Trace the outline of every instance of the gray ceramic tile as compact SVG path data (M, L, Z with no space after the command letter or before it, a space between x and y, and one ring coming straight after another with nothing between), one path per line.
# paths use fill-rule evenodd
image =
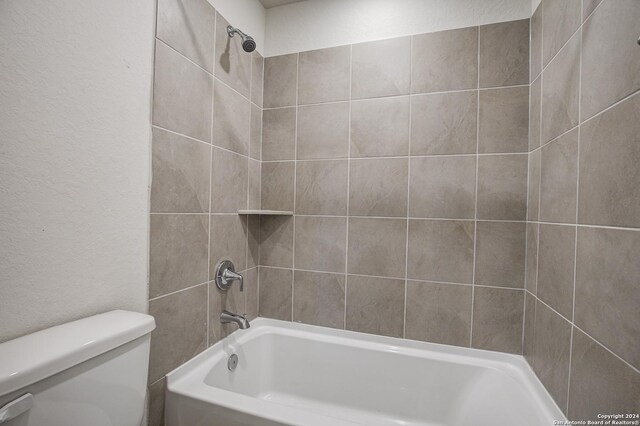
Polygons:
M264 107L266 108L296 105L297 89L297 68L298 54L293 54L265 58L264 67L264 90L263 94L264 100Z
M214 75L222 81L241 93L244 97L249 98L250 93L251 75L251 54L247 53L243 50L241 37L237 36L230 38L227 33L227 26L230 24L218 13L216 17L216 32L215 49L216 59Z
M527 244L525 278L525 288L533 294L535 295L537 291L538 256L538 223L527 223Z
M595 10L602 0L583 0L583 19L586 20Z
M575 227L555 225L540 224L539 235L539 256L537 290L538 297L568 319L572 319L573 303L573 293L575 246Z
M152 179L150 209L152 213L166 213L209 212L209 188L211 153L211 146L156 128L153 128L152 159Z
M220 316L224 310L236 313L241 315L245 315L245 295L241 293L237 284L232 285L227 291L223 291L217 288L215 282L210 282L209 287L209 344L212 345L237 330L238 328L234 323L222 324L220 321Z
M211 213L237 213L238 210L246 208L247 204L248 176L248 161L246 157L226 151L214 147L212 155L211 194Z
M248 319L252 320L258 317L258 274L259 268L253 268L246 271L244 276L245 308L246 314Z
M640 93L584 124L581 128L580 153L579 209L578 213L579 223L640 227L640 190L638 170L640 159L640 123L638 112L640 108Z
M248 169L249 173L248 194L248 209L261 209L261 165L260 161L256 160L250 159Z
M406 37L395 38L352 45L352 80L351 97L355 99L408 94L410 87L410 71L411 37Z
M268 109L263 111L263 116L262 155L262 159L266 161L273 160L295 160L296 115L296 107L288 108Z
M469 346L470 338L470 329L472 290L471 286L410 281L407 283L406 312L406 321L405 338L459 346Z
M215 9L205 0L159 0L157 6L157 20L156 37L204 68L211 74L213 71L213 64L215 17Z
M242 271L246 269L247 225L247 217L235 214L223 215L211 215L210 230L210 256L209 279L214 281L215 277L215 268L220 261L229 260L233 262L236 271Z
M541 117L542 77L538 77L530 86L529 111L529 151L539 147L541 143Z
M528 292L525 292L525 307L523 333L523 354L530 366L534 361L533 354L534 356L534 329L536 301L535 297Z
M149 294L151 298L172 292L207 281L208 231L208 215L182 215L151 215L150 219L149 286Z
M480 58L479 77L480 87L498 87L529 84L529 46L530 36L529 19L520 20L500 23L480 26L480 46L479 50Z
M292 271L287 269L279 269L260 267L259 312L260 316L288 321L292 320Z
M295 220L295 269L334 272L345 272L347 224L347 217L297 216Z
M502 155L482 156L478 157L478 186L477 215L479 219L512 220L525 220L527 203L527 154L520 155Z
M477 139L478 91L473 91L467 92L456 92L415 96L411 97L411 155L455 154L476 153Z
M250 157L258 160L262 160L262 117L263 113L262 109L252 104L251 107L250 140L249 149L249 153Z
M211 142L211 100L213 88L212 76L161 42L157 42L155 54L154 84L153 95L153 124L207 142Z
M404 324L404 280L354 276L349 275L347 285L346 328L353 331L396 337L402 337Z
M559 223L575 223L576 218L578 150L578 129L574 129L557 140L541 148L540 212L540 221Z
M640 374L632 369L579 330L574 328L571 371L571 381L569 394L568 417L574 419L601 421L599 414L608 413L640 413Z
M525 86L511 88L484 90L480 91L479 100L479 136L478 148L480 153L503 153L528 152L529 112L529 88Z
M542 103L542 143L550 141L578 124L580 67L580 33L577 33L567 44L547 67L543 74Z
M207 337L207 283L199 286L164 297L149 301L149 314L155 318L156 328L151 334L151 341L149 367L149 382L153 383L172 370L206 349Z
M426 157L410 158L410 208L409 215L413 217L463 219L473 219L475 215L476 163L476 156L442 156L438 157Z
M165 380L164 378L149 386L149 399L148 426L164 426L165 422L164 416L165 396Z
M349 102L333 103L300 107L298 111L297 134L297 159L320 159L343 158L348 157L349 139Z
M260 231L260 227L261 221L260 216L253 215L249 215L247 223L247 239L247 268L253 268L259 265Z
M297 163L296 174L296 206L295 210L297 214L315 214L338 215L346 215L347 209L348 160L339 160L303 161Z
M473 221L418 220L410 220L408 235L408 253L407 276L411 279L430 281L441 281L459 283L472 283L473 270L474 226Z
M637 256L640 251L640 232L610 229L579 228L578 235L577 262L575 292L575 324L635 367L640 368L640 348L637 343L640 339L640 287L637 280L640 275L640 263Z
M251 106L249 101L227 86L216 80L214 86L213 145L221 147L248 156L250 138L251 122Z
M260 264L266 266L285 267L292 268L293 264L293 218L285 216L264 216L261 218L260 231Z
M528 163L528 175L529 173L528 182L528 193L527 216L527 220L533 221L537 221L539 217L540 189L540 178L541 162L540 164L541 153L539 149L529 154Z
M410 97L395 97L391 98L374 99L352 102L351 107L351 157L368 157L385 156L408 155L409 149Z
M406 252L406 237L407 223L405 219L349 218L348 233L348 273L392 277L404 277Z
M474 288L473 316L472 347L482 349L521 354L522 350L522 339L523 323L524 291L520 290L479 287Z
M262 209L271 210L281 210L294 211L294 190L295 166L294 162L267 162L262 164L261 197Z
M263 90L264 68L264 58L257 52L255 51L251 54L252 56L251 100L253 103L260 107L263 107Z
M352 160L350 165L349 188L349 214L360 216L407 216L407 190L408 168L408 158L398 158L390 159L377 159Z
M526 224L509 222L478 222L476 233L477 242L476 247L476 261L475 284L516 288L524 288L526 245Z
M531 357L533 361L532 366L536 374L559 407L566 408L570 358L571 324L566 320L538 301L535 308L535 320L534 339Z
M305 104L345 100L349 100L350 80L350 69L351 47L347 45L338 47L301 52L299 56L299 81L298 92L299 104Z
M477 88L478 84L478 27L467 28L424 34L413 36L412 59L412 93L434 92Z
M543 6L542 14L543 36L543 51L544 65L546 66L554 56L561 48L578 28L582 22L581 15L581 0L545 0Z
M294 271L293 321L333 328L344 329L345 302L345 275L341 274L320 273L300 271Z
M531 17L530 28L531 32L530 37L531 38L530 45L530 79L533 80L537 78L542 71L542 4L541 2Z

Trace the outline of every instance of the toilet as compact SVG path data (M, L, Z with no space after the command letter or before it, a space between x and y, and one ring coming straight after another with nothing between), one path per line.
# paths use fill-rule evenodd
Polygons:
M150 333L155 327L154 318L148 315L120 310L116 310L50 328L0 344L0 426L140 426L144 415L150 344Z

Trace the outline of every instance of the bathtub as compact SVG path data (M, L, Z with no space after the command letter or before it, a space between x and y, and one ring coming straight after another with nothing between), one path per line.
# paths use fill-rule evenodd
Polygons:
M555 420L566 420L521 356L378 336L260 318L253 321L248 330L239 330L168 374L165 412L166 426L263 426L270 425L340 426L355 425L380 426L396 425L411 426L462 426L505 425L532 426L553 425ZM234 372L228 369L228 357L235 352L239 362Z

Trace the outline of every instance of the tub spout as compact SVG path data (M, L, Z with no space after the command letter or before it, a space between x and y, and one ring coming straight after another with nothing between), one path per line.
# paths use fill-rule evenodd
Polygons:
M250 327L250 323L249 322L244 315L238 315L233 313L226 310L223 310L220 317L220 322L223 324L233 323L237 324L240 329L246 329Z

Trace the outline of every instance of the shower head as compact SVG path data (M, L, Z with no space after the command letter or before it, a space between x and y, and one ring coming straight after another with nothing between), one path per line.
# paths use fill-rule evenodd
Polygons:
M230 24L227 28L227 32L229 37L233 37L236 33L240 35L242 39L242 47L245 52L250 52L254 51L256 47L256 43L254 39L250 36L241 31L240 29L232 27Z

